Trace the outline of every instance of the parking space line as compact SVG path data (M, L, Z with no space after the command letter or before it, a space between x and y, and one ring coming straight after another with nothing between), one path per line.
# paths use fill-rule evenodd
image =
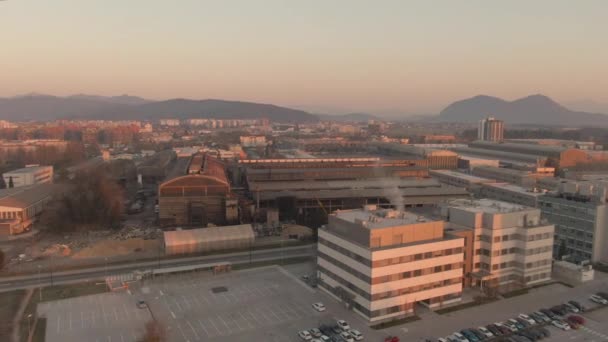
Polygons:
M225 293L221 293L221 297L230 304L232 304L232 303Z
M189 320L186 320L187 323L193 332L195 337L196 337L196 340L200 340L200 338L194 327L192 325Z
M200 295L203 300L204 300L209 306L210 302L206 297L204 294L202 294Z
M69 320L69 331L72 331L72 322L71 311L68 312Z
M227 293L234 298L236 303L238 303L240 300L241 299L234 294L230 292L231 293Z
M174 302L177 307L179 311L183 311L180 304L179 304L177 300L174 300Z
M190 304L186 298L186 297L182 295L181 297L185 307L187 307L187 309L190 309Z
M57 317L57 332L58 334L61 330L60 325L61 318L61 315L58 314Z
M217 317L218 317L224 326L227 326L225 327L229 330L227 331L230 331L229 336L232 332L232 328L231 330L230 328L226 322L222 317L218 315Z
M120 320L117 312L115 307L113 307L112 310L114 314L114 316L117 322L118 321Z
M213 319L214 318L209 317L208 320L212 325L214 328L219 334L223 336L224 335L222 330L219 329L215 323Z
M201 320L198 320L199 324L207 336L210 337L214 336L215 335L211 335L204 324L203 324Z
M237 314L246 322L249 327L253 329L254 328L256 327L252 324L251 323L240 311L237 311Z
M245 313L250 315L256 322L262 326L266 325L262 322L261 324L260 322L257 318L251 311L247 310L246 309Z
M182 328L181 327L181 326L178 322L178 329L182 335L184 339L184 340L189 342L189 340L186 336Z
M235 315L231 315L230 320L230 321L234 322L234 324L238 327L239 331L246 330L242 327L241 326L236 318L237 317L231 317Z
M254 310L257 312L262 316L268 321L272 323L274 321L270 318L267 317L269 316L267 316L262 312L260 312L260 310L256 308Z

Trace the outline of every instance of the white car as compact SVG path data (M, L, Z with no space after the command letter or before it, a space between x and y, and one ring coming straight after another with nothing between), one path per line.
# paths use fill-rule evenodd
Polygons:
M344 331L348 331L350 328L349 324L346 321L342 320L337 320L337 325Z
M552 325L560 329L565 330L570 330L570 325L560 320L554 320L550 323L552 323Z
M491 332L485 327L481 326L476 329L481 332L481 333L487 337L492 337L494 336L492 332Z
M568 309L570 311L574 313L578 313L579 311L579 309L575 306L569 303L564 303L564 304Z
M348 331L350 334L354 339L354 340L359 341L363 340L363 335L357 330L352 329Z
M308 331L304 330L299 332L298 331L298 335L302 340L307 341L313 340L311 335Z
M319 302L317 303L313 303L312 305L314 309L320 312L322 312L326 310L326 309L323 303Z
M608 304L608 300L607 300L604 298L597 295L591 295L589 298L591 301L596 303L605 305Z
M308 342L324 342L320 339L314 338L313 339Z
M531 325L536 325L536 321L529 316L525 314L521 313L523 314L519 314L518 317L519 318L527 322Z
M331 340L331 338L325 335L323 335L318 339L322 342L330 342Z
M508 329L513 332L517 332L518 329L515 327L505 323L499 322L498 323L494 323L496 324L494 325L501 326Z
M448 342L448 340L447 339L442 337L443 338L438 338L438 340L436 341L441 342Z
M313 337L317 338L321 337L322 333L318 328L313 328L309 330L309 332Z
M346 342L353 342L355 341L353 337L346 331L344 331L339 334L341 335L339 335L342 340Z

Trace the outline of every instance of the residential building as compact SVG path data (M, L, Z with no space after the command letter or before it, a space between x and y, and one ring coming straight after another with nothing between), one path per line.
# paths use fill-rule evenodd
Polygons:
M38 184L53 183L53 166L41 166L35 165L3 173L3 177L6 185L12 184L13 187L19 187Z
M240 142L241 146L246 147L251 147L266 146L267 142L265 136L241 136L240 138Z
M448 222L448 228L456 230L472 230L474 235L473 247L474 255L470 260L470 273L465 274L473 287L503 291L523 287L550 280L553 251L554 226L541 219L541 211L537 209L505 202L488 199L468 200L460 199L448 202L442 209L442 213Z
M414 313L414 306L418 303L431 307L437 307L460 300L462 289L464 238L444 234L444 221L426 218L412 213L388 209L379 209L375 206L367 206L363 209L337 211L329 216L329 223L318 231L318 279L320 288L340 299L369 321L381 321Z
M589 260L593 262L608 262L608 212L607 197L608 181L573 181L563 180L558 186L556 191L552 191L539 198L539 207L544 217L556 226L554 252L556 258L560 258L568 254L576 260Z
M492 117L488 117L479 121L478 136L478 140L499 142L504 139L504 123L502 120L498 120Z

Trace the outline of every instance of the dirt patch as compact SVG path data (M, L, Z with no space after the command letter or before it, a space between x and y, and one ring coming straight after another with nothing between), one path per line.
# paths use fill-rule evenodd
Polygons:
M128 255L137 252L158 251L159 245L159 240L146 240L142 238L132 238L134 239L118 240L102 240L95 243L88 247L82 249L72 255L72 259L96 258L101 257L111 257Z

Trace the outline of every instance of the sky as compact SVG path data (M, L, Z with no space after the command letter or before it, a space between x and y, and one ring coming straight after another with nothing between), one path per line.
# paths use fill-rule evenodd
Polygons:
M366 112L395 115L436 113L453 101L484 94L511 100L532 94L542 93L562 102L591 101L608 104L608 0L573 1L557 0L518 1L454 0L395 1L321 0L294 1L278 0L207 1L203 0L0 0L0 98L33 92L62 96L79 93L106 95L130 94L152 99L185 98L214 98L272 103L322 112Z

